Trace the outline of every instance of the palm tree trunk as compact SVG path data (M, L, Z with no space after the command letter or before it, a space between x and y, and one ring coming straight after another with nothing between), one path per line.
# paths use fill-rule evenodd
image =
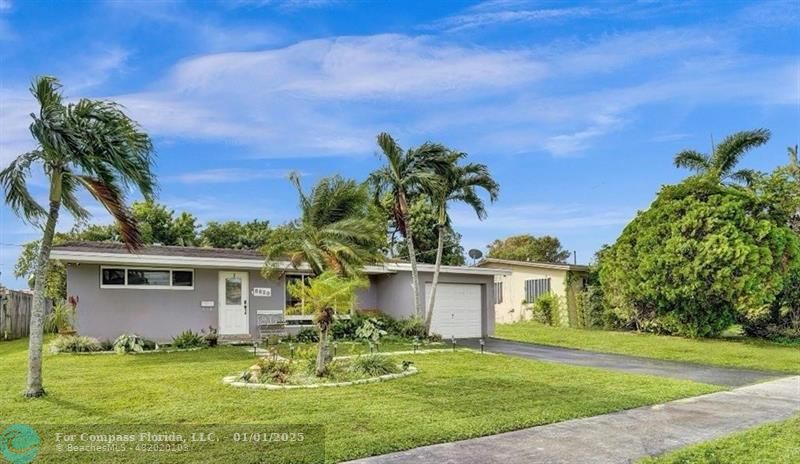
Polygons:
M318 348L318 355L317 355L315 371L317 377L321 377L325 375L329 355L328 348L328 326L327 324L320 327L320 336Z
M42 378L42 360L45 293L46 281L50 264L49 257L53 241L56 223L59 215L61 192L61 180L60 173L53 173L53 179L51 183L49 210L44 232L36 262L35 280L32 309L30 319L27 388L25 397L39 397L45 394Z
M441 221L438 225L438 239L436 259L431 292L427 305L427 312L425 322L426 332L430 336L431 330L431 326L437 288L438 283L443 252L444 240L444 225Z
M412 227L409 221L408 206L405 195L401 192L399 196L400 210L406 225L406 229L405 233L412 273L412 285L414 296L414 313L416 318L421 319L423 315L421 305L420 287L415 250L413 239Z

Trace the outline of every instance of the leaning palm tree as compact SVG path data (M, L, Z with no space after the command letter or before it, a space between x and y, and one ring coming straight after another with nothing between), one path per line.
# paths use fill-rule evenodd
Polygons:
M719 182L730 180L750 185L756 176L756 172L750 169L734 170L741 159L748 151L766 143L770 137L770 131L766 129L757 129L755 130L737 132L727 137L718 145L714 147L710 155L693 150L684 150L675 155L674 161L675 167L687 168L700 174L710 176Z
M368 182L372 187L376 203L380 203L386 192L391 198L392 217L397 228L406 240L411 268L415 315L420 320L423 316L422 311L418 270L412 230L410 225L409 204L412 196L422 193L430 195L440 187L441 181L438 172L444 169L442 165L447 159L443 156L447 150L439 144L426 143L417 148L404 151L390 135L384 132L377 135L377 141L386 160L386 164L370 174Z
M153 147L150 139L135 122L126 116L119 105L110 102L82 99L75 103L63 104L60 84L54 77L41 77L34 80L30 90L39 105L39 114L32 114L31 133L37 144L35 149L16 158L0 174L0 183L5 191L5 201L14 212L28 222L43 227L43 235L36 258L33 305L30 321L28 378L25 396L38 397L45 393L42 383L42 353L45 287L53 238L61 206L79 220L86 220L90 215L79 202L76 192L83 187L110 212L118 224L121 236L130 250L141 246L141 238L135 221L126 205L125 194L130 186L135 186L146 198L153 194L155 178L151 170ZM35 201L27 187L27 181L34 164L40 164L49 183L49 206L47 210Z
M370 206L369 195L365 186L337 175L321 179L308 195L304 194L298 173L292 173L289 178L298 191L301 213L300 218L273 230L262 250L266 258L263 274L267 276L277 276L283 271L275 266L280 260L288 258L291 265L297 269L305 262L316 276L330 270L339 275L349 277L360 275L364 264L381 261L382 257L380 252L385 240L377 213Z
M487 215L484 203L478 193L478 189L484 190L489 196L490 201L494 202L497 198L499 193L499 184L492 178L486 165L477 163L459 164L467 155L463 152L449 151L446 156L447 160L439 174L442 181L439 188L430 197L437 215L438 240L435 266L430 295L427 301L427 308L425 322L426 331L430 334L432 320L443 252L445 234L450 223L450 218L448 212L448 205L453 202L460 202L464 203L473 209L480 220L485 219Z

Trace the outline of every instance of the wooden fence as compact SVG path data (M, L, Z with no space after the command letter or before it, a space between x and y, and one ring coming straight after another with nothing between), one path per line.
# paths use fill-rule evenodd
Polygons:
M4 289L0 289L0 340L11 340L28 336L30 317L33 301L32 293ZM52 300L45 300L45 317L52 309Z

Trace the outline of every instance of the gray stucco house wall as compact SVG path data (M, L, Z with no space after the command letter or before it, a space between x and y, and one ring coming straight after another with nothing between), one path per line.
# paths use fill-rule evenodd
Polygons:
M198 331L220 326L220 271L247 273L249 284L247 299L247 330L252 338L258 336L258 313L284 316L286 301L285 277L267 279L261 275L262 258L252 252L184 247L148 247L135 255L128 253L118 244L76 242L54 247L52 258L61 260L67 267L67 294L79 297L76 326L79 334L102 339L112 339L123 333L135 333L160 342L167 342L184 330ZM386 263L365 268L370 284L369 288L359 291L356 304L358 310L378 310L396 319L405 319L413 316L414 310L411 273L404 263ZM494 333L494 270L447 266L440 275L440 284L468 284L476 296L464 304L474 309L480 303L480 328L474 331L484 336ZM191 269L194 273L193 288L130 288L101 286L102 267L118 267L150 269ZM421 266L422 308L425 309L425 288L432 280L431 266ZM255 294L253 288L268 289L269 296ZM288 275L308 272L302 269L286 269ZM290 333L296 333L301 327L288 325ZM460 306L447 310L458 313ZM475 291L475 285L480 286L480 292Z

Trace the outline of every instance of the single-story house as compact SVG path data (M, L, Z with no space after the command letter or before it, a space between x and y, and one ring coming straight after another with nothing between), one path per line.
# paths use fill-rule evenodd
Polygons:
M561 300L560 324L564 326L577 326L577 296L585 288L589 270L589 266L581 265L518 261L487 258L476 264L477 268L510 270L511 273L499 273L495 276L494 307L495 319L497 323L506 323L531 319L531 314L528 308L541 294L552 293Z
M195 247L149 246L131 253L121 243L101 242L70 242L53 247L51 259L60 261L66 266L67 294L79 297L76 328L81 335L112 339L122 333L134 333L158 341L168 341L182 331L216 328L222 338L249 340L262 334L263 326L278 323L291 334L312 325L310 314L306 314L301 301L294 300L286 290L288 282L309 277L310 268L302 266L296 269L288 262L275 263L285 272L280 278L268 279L261 274L265 259L257 251ZM494 333L494 276L508 272L501 269L458 266L442 266L431 331L447 338L483 337ZM414 313L412 281L409 263L388 262L364 267L371 286L358 294L356 310L377 310L396 319L411 318ZM425 288L422 299L429 295L434 266L419 264L420 281Z

